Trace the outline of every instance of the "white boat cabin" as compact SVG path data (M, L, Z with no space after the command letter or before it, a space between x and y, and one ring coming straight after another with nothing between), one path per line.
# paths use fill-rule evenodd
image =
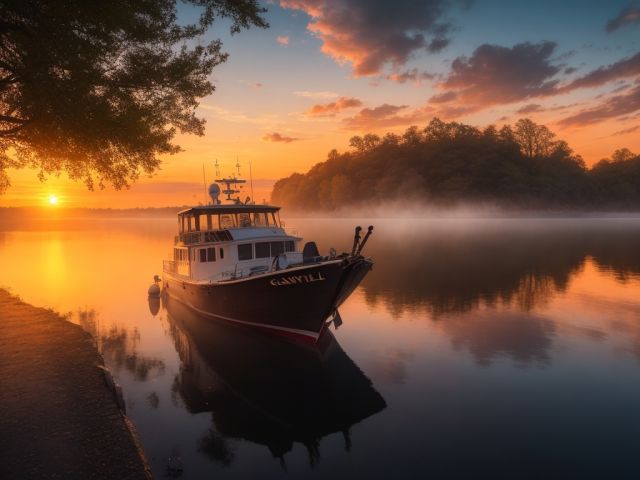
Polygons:
M297 250L301 238L287 234L279 218L279 207L265 205L238 204L234 205L208 205L189 208L178 213L178 234L175 238L172 259L164 262L164 271L193 281L206 283L232 280L264 273L290 265L301 264L303 260L302 253Z

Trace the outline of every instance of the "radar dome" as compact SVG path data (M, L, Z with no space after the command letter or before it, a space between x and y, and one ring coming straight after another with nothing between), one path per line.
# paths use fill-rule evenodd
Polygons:
M213 204L217 205L221 203L219 199L218 198L221 192L221 190L218 184L214 183L211 183L209 187L208 192Z

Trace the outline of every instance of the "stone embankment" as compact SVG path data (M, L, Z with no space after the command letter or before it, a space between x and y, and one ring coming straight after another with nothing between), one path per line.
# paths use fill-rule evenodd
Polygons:
M23 479L57 478L66 479L150 479L151 474L133 427L119 406L113 387L108 385L102 359L90 335L50 310L32 307L0 288L0 478Z

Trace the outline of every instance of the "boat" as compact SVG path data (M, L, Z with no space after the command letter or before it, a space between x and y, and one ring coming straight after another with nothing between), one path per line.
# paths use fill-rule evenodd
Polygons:
M265 446L285 468L285 456L301 445L306 449L312 466L320 460L320 440L334 434L342 434L347 452L351 447L351 432L354 426L386 409L386 402L371 381L344 351L330 330L325 332L315 345L303 345L273 336L239 329L221 322L213 322L171 298L164 300L170 333L181 362L174 384L174 391L178 393L188 411L193 414L211 412L212 428L198 443L202 453L225 465L233 461L233 449L227 446L227 440L240 439Z
M373 225L362 238L361 227L356 227L352 251L339 254L332 248L326 255L321 255L315 242L311 241L302 244L303 239L287 231L279 215L280 207L264 204L255 204L248 196L243 203L237 195L244 180L234 175L216 180L208 188L211 202L182 210L178 214L178 233L174 239L173 258L163 262L163 292L199 313L209 318L267 331L305 343L315 343L332 322L336 328L343 322L337 310L372 268L373 260L363 255L363 249L373 230ZM226 203L219 199L220 193L226 194ZM226 186L222 191L219 183Z

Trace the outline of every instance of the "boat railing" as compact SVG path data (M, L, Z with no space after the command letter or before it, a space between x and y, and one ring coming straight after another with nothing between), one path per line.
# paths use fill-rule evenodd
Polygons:
M163 271L169 273L177 274L177 262L173 260L163 260Z
M217 278L219 281L223 281L234 280L240 278L244 277L243 276L244 271L240 269L238 269L234 270L224 271L218 274Z
M177 234L174 239L175 243L182 243L187 245L203 243L231 241L232 237L228 230L209 230L207 231L186 232Z
M235 280L253 276L263 274L269 272L270 268L267 266L262 265L246 268L237 268L233 270L225 271L218 274L217 279L219 281L224 281Z

